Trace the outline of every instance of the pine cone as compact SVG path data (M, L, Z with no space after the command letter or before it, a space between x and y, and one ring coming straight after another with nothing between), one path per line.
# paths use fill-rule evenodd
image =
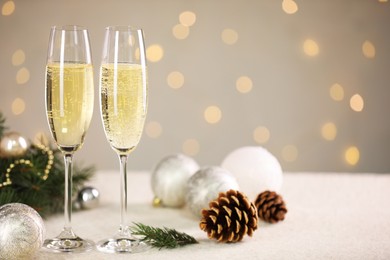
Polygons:
M275 192L271 191L264 191L258 195L255 201L255 205L258 213L258 217L264 221L271 223L276 223L276 222L284 220L285 214L287 213L287 209L285 203L280 195Z
M245 235L252 236L253 232L257 229L257 213L254 204L241 192L233 190L230 190L225 193L221 192L216 200L209 203L210 209L202 209L202 219L199 225L201 229L207 232L209 238L218 240L218 242L237 242L242 240Z

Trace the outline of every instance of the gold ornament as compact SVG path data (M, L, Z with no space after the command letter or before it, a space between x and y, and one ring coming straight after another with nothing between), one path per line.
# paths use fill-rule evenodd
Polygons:
M0 156L3 157L15 157L22 156L26 152L28 147L28 143L26 139L18 133L16 132L11 132L4 134L1 140L0 141Z
M162 200L160 198L156 197L154 197L152 205L155 207L161 207L162 205Z

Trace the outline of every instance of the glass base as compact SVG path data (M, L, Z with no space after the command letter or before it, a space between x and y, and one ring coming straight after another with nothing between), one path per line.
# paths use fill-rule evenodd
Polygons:
M128 230L127 232L119 231L118 234L111 238L98 242L96 246L98 250L103 252L110 253L135 253L147 251L150 247L144 242L139 239L132 236L130 232Z
M93 249L94 245L95 245L93 241L85 239L83 239L74 234L74 232L70 229L68 229L64 228L64 229L60 234L60 235L52 239L48 239L44 241L43 246L44 249L53 252L84 252Z

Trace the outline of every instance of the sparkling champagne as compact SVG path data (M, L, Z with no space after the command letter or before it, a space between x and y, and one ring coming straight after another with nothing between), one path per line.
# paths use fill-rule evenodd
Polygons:
M100 72L101 104L101 110L104 127L107 138L110 143L112 148L120 154L128 154L136 147L141 137L145 121L147 104L146 103L147 95L145 86L146 82L146 73L142 66L137 64L122 64L102 64Z
M93 74L93 69L91 64L64 63L65 64L55 63L47 64L46 71L46 107L47 115L52 134L60 150L67 152L73 152L79 149L83 143L86 132L89 127L93 112L94 95Z

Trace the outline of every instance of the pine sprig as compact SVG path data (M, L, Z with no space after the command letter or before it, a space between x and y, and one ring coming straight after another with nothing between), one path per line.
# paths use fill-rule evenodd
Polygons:
M5 125L5 118L2 113L1 111L0 114L0 139L3 136L4 132L7 128Z
M199 243L195 238L185 233L179 232L174 229L163 227L165 228L160 228L148 226L140 223L134 223L134 226L131 226L130 229L133 235L142 236L141 240L147 243L153 247L160 248L158 249L167 248L171 249L191 244Z

